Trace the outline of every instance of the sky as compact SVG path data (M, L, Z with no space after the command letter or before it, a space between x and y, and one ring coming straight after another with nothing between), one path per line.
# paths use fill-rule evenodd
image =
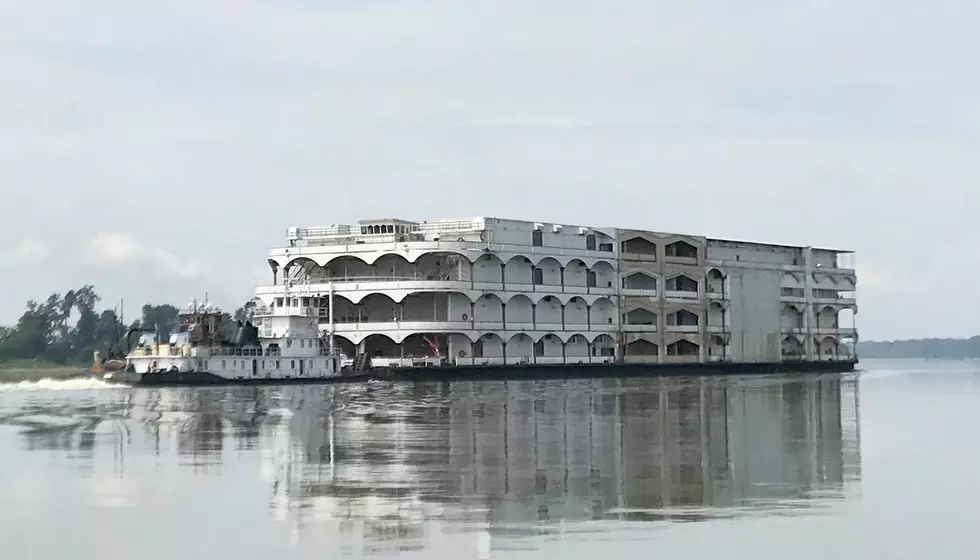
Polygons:
M110 308L123 298L131 318L144 302L181 304L204 295L232 310L249 298L253 286L270 280L265 254L284 240L286 227L326 225L379 217L413 219L482 216L659 230L719 237L854 249L858 271L858 327L864 340L979 334L980 290L967 288L980 273L980 218L980 82L969 57L980 50L980 4L963 0L662 1L658 0L209 0L164 2L144 0L0 0L0 193L0 324L14 323L27 301L92 283Z

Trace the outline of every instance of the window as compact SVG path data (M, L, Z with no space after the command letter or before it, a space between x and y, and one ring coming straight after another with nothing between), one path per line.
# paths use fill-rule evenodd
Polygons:
M599 245L599 251L604 252L613 252L613 244L611 243L604 243Z
M615 348L611 347L603 347L605 348L601 348L601 356L604 357L614 357L615 355Z
M543 246L543 232L540 230L534 230L532 233L532 246Z
M543 285L543 270L539 268L532 268L533 278L533 285Z
M596 272L590 270L587 274L587 287L597 287L597 277Z
M586 236L586 250L596 250L596 236L591 234Z
M225 369L226 367L226 361L222 359L221 364L222 369Z
M295 369L296 366L295 361L296 360L291 360L291 369Z
M534 356L539 357L544 355L544 344L543 340L539 340L539 341L534 343L533 352L534 350Z
M275 365L276 369L280 369L280 360L276 360L275 363Z

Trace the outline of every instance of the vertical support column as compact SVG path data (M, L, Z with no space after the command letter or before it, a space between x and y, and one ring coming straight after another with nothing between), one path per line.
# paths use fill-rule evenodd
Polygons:
M470 304L470 314L469 312L470 327L471 329L475 329L475 303L471 301Z
M506 331L507 327L506 314L506 303L501 302L501 316L502 330Z
M565 290L565 267L561 266L559 270L560 272L560 280L561 290L563 294Z
M335 355L335 334L334 311L334 287L332 281L328 285L328 324L329 342L328 346L331 357Z
M500 275L501 289L506 292L506 280L505 275L506 263L501 263L500 268Z
M471 290L475 290L475 267L474 262L470 261L469 263L470 267L470 274Z
M503 363L507 365L507 343L506 341L502 341L501 348L502 346L502 353Z
M536 312L537 304L532 304L531 309L532 307L532 330L537 330L536 321Z
M566 307L563 303L561 306L561 323L562 331L566 331L566 323L565 325L566 317Z
M566 350L566 342L563 341L561 342L562 346L562 362L563 364L567 364Z
M812 247L804 247L804 261L805 279L804 284L805 294L805 312L804 317L805 325L805 347L806 359L811 361L815 359L814 336L814 324L812 282Z

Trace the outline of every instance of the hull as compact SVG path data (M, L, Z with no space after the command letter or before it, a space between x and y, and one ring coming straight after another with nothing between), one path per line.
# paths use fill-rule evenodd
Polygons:
M857 361L793 361L795 362L735 363L628 364L617 363L560 365L457 366L406 368L381 368L361 373L347 374L326 378L262 378L230 379L206 372L169 372L146 374L120 372L103 377L106 381L138 386L184 386L322 384L344 384L374 381L406 381L529 380L586 378L677 377L704 376L733 376L791 374L841 373L854 371Z

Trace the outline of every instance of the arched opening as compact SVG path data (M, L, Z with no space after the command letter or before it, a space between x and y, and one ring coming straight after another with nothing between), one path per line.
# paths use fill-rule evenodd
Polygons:
M529 258L524 256L515 256L506 263L504 270L504 279L507 285L516 286L529 286L533 283L534 277L534 268Z
M690 357L695 357L699 356L700 349L699 345L690 341L685 339L682 339L667 345L667 356Z
M356 346L352 341L341 335L334 335L334 349L347 359L353 359L356 354ZM329 335L327 335L321 343L321 347L325 349L329 349L329 342L328 344Z
M473 263L472 272L473 276L472 279L474 283L491 284L498 286L502 285L503 279L502 272L504 263L496 256L491 254L483 254Z
M659 347L656 343L643 339L637 339L630 342L625 346L624 350L626 358L647 357L651 357L656 358L659 354Z
M589 284L589 269L584 261L577 259L573 259L565 266L564 277L564 285L568 288L586 288Z
M566 344L565 356L568 363L587 363L589 360L589 343L585 336L581 334L576 334L571 336Z
M629 325L641 325L654 326L658 324L658 317L656 313L644 308L637 308L624 313L623 320L624 324Z
M548 295L541 299L537 304L535 310L535 324L537 330L562 330L563 318L562 306L557 297Z
M534 277L534 283L538 285L554 288L560 288L562 285L562 266L556 259L548 257L541 260L535 268ZM560 291L557 289L548 291Z
M825 306L819 309L817 316L817 327L820 329L838 329L838 314L836 308L829 306Z
M278 285L279 281L278 275L279 269L279 263L272 259L268 259L267 261L270 267L272 274L273 279L272 282L273 285Z
M473 320L474 324L477 328L490 329L500 328L503 321L503 302L497 295L488 293L479 297L473 306Z
M442 333L414 333L407 336L401 344L401 357L414 360L418 359L441 358L446 357L449 353L449 342L450 334Z
M707 283L706 288L706 292L714 294L722 294L726 292L725 287L725 276L718 268L712 268L706 276Z
M379 293L372 293L365 297L358 306L360 319L360 322L369 323L394 323L402 320L401 314L401 310L396 302L387 295Z
M356 257L348 255L344 255L329 262L326 266L327 277L332 280L340 282L355 281L373 278L375 274L375 269L364 261Z
M466 258L456 253L446 252L434 252L420 255L415 262L416 275L422 280L447 281L469 281L470 271L470 263Z
M831 360L838 358L838 343L836 339L832 337L824 337L819 343L819 348L822 359Z
M609 361L615 358L616 352L616 342L611 336L604 334L598 336L593 340L592 347L592 354L593 361Z
M637 271L629 274L623 278L623 288L630 290L643 290L655 292L658 288L658 282L656 277L645 272Z
M419 277L415 266L404 257L396 254L386 254L379 257L375 262L373 266L374 272L374 276L380 280L411 280Z
M802 311L792 305L783 305L782 312L781 322L783 330L794 330L804 328L804 317Z
M698 292L698 282L695 280L685 275L678 275L667 279L665 289L668 292L673 292L685 296L696 295Z
M844 331L856 331L856 314L854 308L846 307L839 310L837 316L838 328Z
M533 363L534 342L527 334L519 333L510 338L507 343L507 363L511 364L524 363Z
M509 330L533 330L533 318L532 301L527 297L523 295L517 295L509 300L506 305L506 328Z
M698 255L698 251L696 247L684 241L677 241L667 245L665 248L665 257L687 259L697 259Z
M707 350L709 359L715 361L720 361L728 359L727 344L724 338L717 335L712 335L709 340L709 344Z
M583 329L588 323L588 306L585 300L580 297L572 297L565 306L565 323L567 329L569 327L578 328L580 325Z
M549 333L542 336L539 340L534 343L534 354L538 363L563 363L563 342L557 335Z
M708 326L711 327L721 328L726 326L725 315L725 309L723 305L717 302L712 302L708 307L707 314Z
M314 283L325 278L325 271L319 267L314 260L304 257L300 257L288 262L284 268L284 280L293 284Z
M380 334L371 334L360 342L358 350L360 354L365 354L372 358L398 358L400 355L400 349L397 343L387 336Z
M615 324L616 310L612 302L608 298L602 297L596 300L590 308L590 324L594 326L606 324L609 325Z
M610 263L603 261L597 261L592 268L589 274L589 286L600 288L613 288L616 275L614 267Z
M503 363L504 352L503 348L504 342L500 336L492 333L488 333L481 336L473 346L473 355L477 364L496 364Z
M335 324L346 324L357 323L361 321L360 316L360 310L358 306L342 296L335 295L333 299L334 309L333 317ZM325 323L329 321L329 317L321 319L321 322Z
M781 351L784 359L802 359L805 352L802 343L795 337L789 336L791 337L784 337L781 344Z
M449 321L449 314L450 302L454 294L443 292L418 292L406 296L401 303L402 313L402 322L444 322ZM458 309L454 317L457 321L462 313L468 313L468 302L466 308ZM461 305L457 295L457 306Z
M692 327L697 327L699 324L699 318L697 314L685 309L680 309L667 315L667 326Z
M621 253L628 254L650 256L655 257L657 252L656 244L642 237L637 236L626 240L621 243Z

